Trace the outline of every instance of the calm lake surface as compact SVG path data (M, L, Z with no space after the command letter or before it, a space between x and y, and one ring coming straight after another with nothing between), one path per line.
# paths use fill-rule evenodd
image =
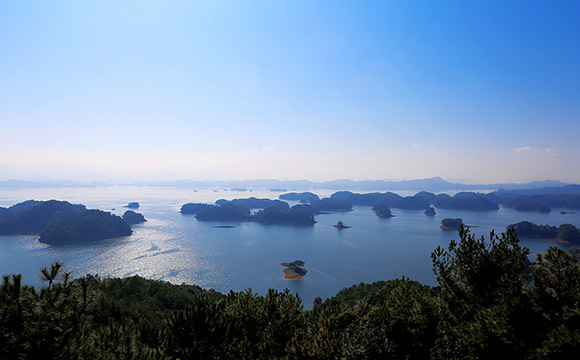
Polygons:
M0 190L0 206L6 207L30 199L42 200L59 199L122 215L128 202L137 201L141 206L137 211L145 216L148 222L133 226L134 234L128 237L106 240L92 244L56 247L39 243L38 236L0 236L0 274L21 273L28 284L40 285L37 274L38 269L55 261L62 261L76 277L88 273L116 277L138 276L177 283L193 284L223 292L251 289L263 295L270 287L281 290L288 288L302 297L306 309L310 308L314 298L334 296L340 289L359 283L406 277L431 285L435 284L430 255L438 245L447 246L451 239L458 239L456 231L444 231L438 227L442 218L459 216L466 224L479 226L471 230L479 235L488 235L490 230L503 231L507 225L525 220L540 224L560 225L566 222L580 226L580 214L560 215L557 208L548 214L518 212L508 209L482 212L438 209L435 217L425 216L422 211L393 209L394 219L378 219L369 207L357 206L352 212L316 215L317 224L311 227L295 227L247 223L201 222L191 215L181 215L178 210L186 202L213 202L218 199L257 197L277 198L280 193L263 190L240 192L221 189L198 189L139 187L102 187L98 188L73 188ZM287 281L282 278L282 261L291 261L303 259L309 272L302 281ZM536 239L522 239L522 244L534 253L543 252L551 245L566 246ZM332 226L339 220L353 228L338 230ZM336 190L312 190L321 197L330 195ZM213 228L217 225L233 225L235 228ZM395 192L409 196L415 192Z

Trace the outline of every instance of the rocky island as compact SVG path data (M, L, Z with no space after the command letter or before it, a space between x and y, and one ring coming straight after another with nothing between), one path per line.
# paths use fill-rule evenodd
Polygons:
M348 226L344 225L342 221L338 221L337 224L336 224L332 226L340 230L343 229L351 228L351 226Z
M147 221L142 214L138 213L135 212L131 210L127 210L123 215L122 218L124 221L131 225L145 222Z
M430 216L435 216L436 214L435 209L432 207L430 207L425 210L424 214Z
M305 276L308 271L307 269L303 268L305 262L301 260L296 260L290 263L286 262L281 262L280 264L287 268L283 270L285 280L301 280Z
M140 207L140 204L137 202L129 202L128 204L123 207L134 209L136 209Z
M463 224L463 220L460 218L444 218L446 219L442 219L440 228L444 229L445 230L456 230L460 228Z

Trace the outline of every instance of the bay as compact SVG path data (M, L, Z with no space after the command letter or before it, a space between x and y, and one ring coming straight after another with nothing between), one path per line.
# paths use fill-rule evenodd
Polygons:
M302 297L305 307L309 309L316 296L326 298L334 295L341 289L358 283L407 277L429 285L435 284L430 255L437 246L447 246L451 239L458 239L457 232L439 229L440 220L447 217L462 218L478 236L487 236L492 229L502 233L507 225L525 220L539 224L560 225L564 223L580 226L580 214L560 215L556 208L550 214L518 212L506 208L484 212L438 209L435 217L425 216L422 211L392 209L395 218L378 219L368 206L355 206L352 212L316 215L317 224L311 227L298 227L249 223L205 222L197 221L194 216L180 214L179 208L186 202L213 202L218 199L257 197L277 198L280 193L262 189L243 192L224 189L194 189L150 187L113 186L90 188L0 189L0 206L9 206L28 199L45 200L55 199L68 201L122 215L128 202L137 201L142 205L137 211L146 217L146 223L133 226L134 233L127 237L105 240L97 243L57 247L41 244L36 236L0 236L0 274L22 273L26 284L40 285L37 270L55 261L62 261L73 275L97 274L101 276L124 277L136 275L178 284L193 284L222 292L239 291L250 288L263 295L270 288L281 290L288 288ZM284 281L280 261L304 260L309 272L302 281ZM521 243L532 251L532 255L543 252L550 246L569 246L537 239L524 239ZM340 220L353 228L338 230L332 226ZM336 190L311 190L323 198ZM234 228L215 228L225 224ZM402 195L410 195L414 192L397 192Z

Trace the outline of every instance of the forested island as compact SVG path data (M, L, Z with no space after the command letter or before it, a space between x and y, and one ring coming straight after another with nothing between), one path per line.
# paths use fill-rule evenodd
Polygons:
M36 234L40 235L39 241L51 245L61 245L79 242L93 241L131 235L132 231L130 224L118 216L99 210L87 210L84 205L74 205L68 202L55 200L43 201L29 200L1 210L0 215L0 234L5 235L30 234Z
M528 221L524 221L514 224L508 225L506 229L513 229L518 236L523 237L531 237L551 240L555 240L577 244L580 244L580 229L571 224L563 224L558 227L549 225L537 225Z
M446 359L576 359L580 354L580 267L574 255L553 246L533 262L528 261L529 250L521 246L512 230L489 239L478 238L461 228L458 241L452 241L447 248L439 247L431 254L437 281L437 287L426 286L407 278L355 285L325 300L316 298L312 310L304 311L301 298L287 291L270 290L263 296L248 290L225 295L191 285L173 285L165 282L133 277L121 279L87 275L75 278L61 263L55 263L38 271L46 285L41 290L24 285L21 275L4 275L0 291L0 331L2 342L0 358L45 359L193 359L425 359L429 358Z
M372 206L372 209L377 217L382 218L389 218L394 217L389 206L385 203L384 203L379 202Z
M316 223L312 213L303 210L307 205L298 205L289 209L287 202L285 206L280 206L281 201L270 203L274 205L253 213L252 213L248 207L239 204L244 202L234 201L225 201L218 205L199 206L200 204L185 204L182 208L182 213L184 213L183 209L196 209L196 218L201 221L214 221L237 222L251 221L266 224L295 225L303 225L310 226Z
M145 222L147 221L143 215L139 213L137 213L131 210L127 210L123 215L122 218L124 221L131 225Z
M460 218L446 218L441 220L441 225L440 227L445 230L456 230L460 229L463 225L463 220Z
M292 192L294 193L289 193L280 195L278 199L285 200L292 200L299 201L302 203L309 203L320 200L319 196L311 192L306 192L298 193Z

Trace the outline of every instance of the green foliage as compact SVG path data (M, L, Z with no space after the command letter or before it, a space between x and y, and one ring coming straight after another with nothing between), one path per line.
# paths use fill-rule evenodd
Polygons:
M93 241L111 238L132 235L131 226L121 218L110 213L99 210L86 210L79 213L54 219L45 226L40 233L40 241L44 243L55 245L70 244L68 243Z
M439 287L429 287L405 278L358 285L342 290L332 299L315 299L312 311L304 311L300 298L286 290L282 292L271 290L263 297L249 290L226 295L188 285L177 285L135 277L120 279L103 279L90 275L74 280L60 262L39 270L39 276L47 284L39 289L23 285L21 275L5 275L0 290L0 359L372 359L477 359L500 358L535 359L577 359L580 355L580 268L575 257L566 251L552 247L532 264L527 260L528 250L521 246L512 229L499 236L492 232L488 238L477 238L464 228L460 228L458 241L452 241L447 249L439 247L431 254Z

